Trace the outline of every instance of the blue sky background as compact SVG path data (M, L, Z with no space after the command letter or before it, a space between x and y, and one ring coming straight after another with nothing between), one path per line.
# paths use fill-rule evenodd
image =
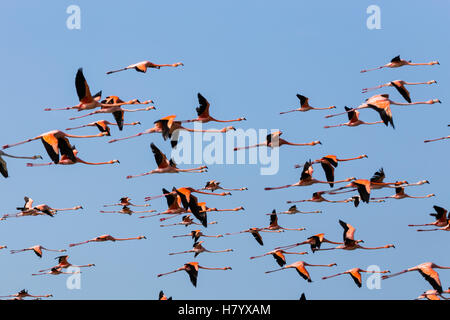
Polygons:
M48 217L19 218L0 222L0 243L9 246L0 252L0 294L10 294L26 288L33 294L52 293L56 299L156 299L160 289L177 299L298 299L303 291L308 299L412 299L431 287L417 272L384 281L381 290L357 288L349 275L321 281L322 276L374 264L394 272L428 261L450 267L447 251L448 236L445 232L419 233L406 225L433 221L428 215L435 204L448 208L448 145L446 141L424 144L422 140L448 135L449 65L448 25L450 5L447 1L356 1L317 3L302 1L226 1L134 1L130 2L72 1L44 2L18 1L0 3L0 26L3 44L0 54L3 119L0 144L13 143L55 129L63 129L101 119L112 120L109 114L69 122L75 111L44 112L43 107L76 105L78 101L74 85L75 71L82 66L92 92L102 89L104 95L118 95L122 98L155 99L157 110L126 115L126 122L141 121L141 127L112 128L113 137L127 136L152 126L155 120L170 114L186 119L196 117L197 92L201 92L211 103L211 114L219 119L246 117L248 121L234 124L242 128L282 129L286 139L293 142L322 141L322 146L280 148L280 172L273 176L260 176L258 165L211 165L208 174L155 175L126 181L125 176L147 171L156 167L148 144L153 142L168 154L171 149L158 133L109 145L108 138L70 140L78 147L80 158L89 161L121 160L120 165L95 167L79 165L26 168L25 161L6 158L11 178L1 180L2 213L10 213L21 204L25 195L56 208L82 204L85 210ZM168 252L188 250L192 244L189 238L172 239L172 235L187 233L195 227L160 228L159 220L99 213L103 204L116 201L126 194L136 203L142 203L145 196L159 194L162 187L203 186L207 180L217 179L227 188L246 186L250 189L225 198L198 195L211 207L226 208L244 205L244 213L228 214L211 213L208 219L220 222L207 228L207 234L225 233L268 225L268 211L288 209L286 201L309 198L313 192L329 188L319 185L275 191L263 191L264 187L297 182L300 172L294 165L329 154L344 158L365 154L370 158L340 164L336 171L336 180L349 177L368 178L380 167L384 167L387 181L429 179L431 184L406 190L411 195L437 194L436 198L395 200L380 204L365 205L311 203L298 206L304 210L324 210L320 215L279 216L280 225L288 227L306 226L306 231L263 235L265 245L261 248L249 233L204 241L209 250L233 248L233 253L190 255L167 256ZM430 106L392 107L396 129L380 126L326 129L322 126L346 122L346 117L324 119L327 111L278 115L282 111L297 106L296 92L308 96L312 106L357 106L370 94L362 95L360 90L396 79L415 82L437 79L438 85L409 87L413 102L438 98L444 103ZM298 257L288 256L288 264L300 259L315 264L338 263L336 268L309 268L313 283L307 283L292 270L267 275L263 272L279 267L271 257L249 261L250 256L261 254L279 246L301 241L314 234L324 232L329 240L340 241L342 236L339 218L357 227L356 238L364 239L367 246L396 245L395 249L372 251L327 251ZM146 235L148 239L140 241L94 243L69 249L72 264L96 263L96 267L82 270L82 290L67 290L65 275L32 277L32 272L55 265L56 253L46 252L41 260L32 253L11 255L8 251L38 244L51 248L68 248L68 244L107 233L119 237ZM159 278L155 275L180 267L190 260L208 267L233 266L233 271L200 271L197 289L192 287L185 272ZM106 71L143 60L165 63L184 62L184 67L153 70L143 74L132 71L106 76ZM361 69L385 64L398 54L414 62L440 61L440 66L406 67L359 74ZM66 29L66 7L75 3L81 7L81 30ZM368 30L366 9L371 3L381 6L381 30ZM16 155L42 154L49 161L40 141L7 150ZM378 121L377 113L363 109L361 119L368 121ZM404 101L394 89L387 88L374 93L389 93L394 101ZM445 289L450 283L450 271L442 270L439 275ZM152 201L152 209L166 209L165 199ZM372 192L375 197L393 194L393 188ZM96 128L85 128L73 134L96 134ZM318 165L314 177L324 180L324 174ZM206 124L206 128L218 128L217 124Z

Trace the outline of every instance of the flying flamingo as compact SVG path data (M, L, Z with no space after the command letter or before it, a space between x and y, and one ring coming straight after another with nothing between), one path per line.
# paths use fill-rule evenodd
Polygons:
M257 256L253 256L249 258L252 259L263 257L268 255L272 255L275 260L280 267L282 267L286 264L286 260L285 255L288 254L292 254L303 255L308 253L306 252L289 252L280 249L276 250L273 250L264 254Z
M52 294L42 295L33 295L29 294L27 290L24 289L13 295L1 296L0 297L1 298L8 297L12 297L18 300L22 300L22 299L27 297L36 298L44 298L53 297L53 295Z
M133 237L127 238L116 238L110 235L106 234L105 234L89 240L78 243L69 244L69 247L72 247L84 244L91 242L100 242L111 241L115 242L116 241L120 241L135 240L146 239L146 237L144 236Z
M345 189L351 189L351 191L357 190L360 196L361 201L366 202L364 203L369 203L370 199L371 186L371 182L369 180L363 179L357 179L353 181L352 181L348 184L342 187L332 190L328 191L324 191L327 193L334 194L338 191Z
M283 266L282 268L264 272L266 273L270 273L287 269L292 268L294 268L298 273L301 277L309 282L312 282L311 278L308 271L306 269L307 266L316 267L330 267L338 265L336 263L332 263L327 265L315 265L307 263L303 261L298 261L291 264Z
M138 207L145 207L152 206L149 204L137 205L130 202L131 198L130 198L126 196L121 198L120 197L119 203L111 204L102 205L105 207L116 206L126 206L131 207L129 206Z
M215 193L204 192L190 187L185 187L177 189L174 186L171 193L165 189L161 189L163 190L163 195L147 197L144 199L147 201L151 200L165 196L166 198L169 209L163 212L156 214L143 217L150 217L163 214L177 214L189 212L202 216L204 212L213 211L237 211L245 209L240 207L233 209L225 209L219 210L215 208L211 209L208 208L202 203L205 208L202 208L198 202L195 196L191 201L190 197L191 193L196 193L208 195L221 196L232 195L229 192ZM188 205L192 200L192 208ZM180 204L183 204L184 209L180 207ZM171 196L171 195L177 196L175 198Z
M312 198L308 199L292 201L292 200L285 201L288 203L292 203L311 202L320 202L339 203L346 203L350 201L346 200L329 200L325 199L322 195L327 192L323 191L319 191L321 192L315 192L312 194Z
M42 134L36 137L20 142L10 145L6 145L2 146L2 149L5 149L30 142L35 140L40 139L44 146L49 156L56 165L59 161L59 154L68 156L72 161L76 161L75 155L73 154L73 150L68 138L88 138L101 137L107 134L105 133L100 133L96 135L84 135L86 136L71 135L63 132L59 130L54 130Z
M381 123L383 123L383 121L369 122L365 122L359 119L359 116L360 112L354 109L346 107L345 105L344 109L348 112L347 114L349 121L345 123L339 124L338 125L324 126L324 128L329 128L345 126L351 127L355 127L361 125L371 125Z
M151 210L135 211L131 210L128 206L122 206L124 207L120 210L114 211L105 211L101 210L100 213L114 213L127 214L131 216L132 214L145 213L149 213L157 211L155 210Z
M184 237L190 237L195 241L193 242L197 242L200 237L220 238L224 236L222 235L217 235L213 236L209 235L205 235L201 230L192 230L191 233L183 235L178 235L172 236L173 238Z
M221 190L230 191L241 191L248 190L248 188L244 187L240 188L236 188L232 189L228 188L224 188L220 186L220 182L215 180L211 180L206 183L205 187L200 190L209 190L213 192L219 189Z
M235 208L229 209L223 209L211 208L207 207L205 202L199 202L197 204L199 208L199 213L202 214L208 212L234 212L244 210L244 207L240 206ZM188 212L188 213L192 213L192 209L190 209L175 213L170 213L174 215L173 216L165 218L161 218L159 219L161 222L170 219L174 218L180 215L180 214ZM141 218L149 217L154 216L165 214L171 214L167 212L161 212L156 214L148 216L142 216Z
M154 127L148 129L144 131L131 136L115 139L108 141L108 143L111 143L132 138L141 136L145 134L157 133L161 133L164 140L171 139L171 145L174 149L178 142L179 131L182 130L189 132L200 132L207 133L205 132L214 133L223 133L236 129L230 125L219 130L208 130L192 129L181 126L182 121L175 121L176 115L171 115L160 119L154 122Z
M46 275L48 274L52 275L69 274L76 274L81 273L80 271L68 272L66 272L62 271L62 268L58 268L54 267L55 268L51 268L51 270L47 272L32 274L32 276L41 275Z
M358 268L353 268L344 272L338 273L330 276L324 277L322 277L322 280L328 279L334 277L346 274L349 274L352 278L358 287L361 288L362 284L362 278L361 273L378 273L382 274L389 273L391 272L389 270L381 271L369 271Z
M426 299L429 300L440 300L440 298L444 299L445 300L450 300L450 298L447 298L441 295L444 293L450 293L450 288L440 293L439 294L438 290L428 290L426 291L414 300Z
M204 98L199 92L197 96L198 96L199 105L196 109L198 117L194 119L190 120L185 120L181 122L197 122L206 123L211 121L218 122L232 122L243 121L247 119L245 118L239 118L231 120L219 120L214 118L210 116L209 111L210 105L206 98Z
M383 276L382 279L386 279L403 274L409 272L414 271L418 271L432 287L440 293L444 292L443 291L440 279L439 278L439 274L433 269L450 269L450 267L439 266L432 262L426 262L413 267L412 267L391 275Z
M335 106L325 107L327 108L321 108L311 107L309 104L309 98L299 94L296 95L300 102L300 108L284 112L280 112L280 114L284 114L297 111L304 112L311 110L326 110L336 108Z
M280 232L284 232L284 230L268 230L264 228L255 228L253 227L246 230L241 231L233 233L225 233L225 235L231 235L244 233L248 233L252 234L252 235L258 243L259 244L262 246L264 245L263 240L260 234L260 232L276 232L276 233Z
M22 211L14 215L4 215L3 218L10 217L16 217L29 216L42 215L44 214L53 217L57 212L62 211L69 211L83 209L83 206L77 206L70 208L53 208L45 204L41 204L33 207L34 200L26 196L24 198L25 203L23 207L17 207L16 209Z
M432 142L441 140L450 139L450 135L448 136L439 138L427 140L424 140L424 143ZM448 126L450 127L450 123Z
M206 195L219 196L227 196L232 194L229 192L216 193L212 192L205 192L201 190L205 190L204 188L200 189L195 189L191 187L183 187L188 190L192 193L197 193ZM173 188L171 192L164 193L160 195L150 196L145 197L145 201L148 201L163 197L169 195L167 194L172 194L176 195L176 188Z
M395 246L391 244L379 247L362 247L362 246L358 244L365 241L359 240L355 240L354 238L355 228L349 224L344 222L341 220L339 220L340 225L344 228L344 235L343 233L344 244L333 248L317 249L317 251L332 250L338 249L349 250L361 249L372 250L391 248L395 248Z
M193 252L194 254L194 258L198 256L199 254L204 252L211 253L218 253L231 252L234 250L232 249L228 249L216 251L210 251L203 247L202 243L204 243L204 241L197 241L199 242L195 242L192 249L186 251L171 253L169 253L169 255L173 255L180 254L189 253Z
M97 114L100 114L111 113L116 121L116 122L120 131L123 129L124 121L124 113L127 112L133 112L146 111L153 110L157 109L153 106L148 107L144 108L132 109L125 109L119 106L115 106L109 105L107 107L103 107L100 109L81 116L80 116L69 118L69 120L74 120L86 117Z
M405 87L405 85L414 85L427 84L432 85L430 84L438 83L434 80L433 80L425 82L421 82L411 83L401 80L396 80L389 82L375 87L362 89L363 94L364 93L381 88L386 87L392 86L393 87L398 91L407 102L411 103L410 93L409 92Z
M159 295L158 300L172 300L172 297L167 297L162 290L159 292Z
M315 141L308 143L292 143L280 138L282 134L281 130L267 135L266 140L262 143L261 143L254 145L243 147L236 147L235 146L234 151L251 148L264 146L272 148L279 147L283 145L302 146L313 146L319 144L323 144L319 141Z
M42 156L38 155L30 156L32 157L24 156L16 156L10 155L0 150L0 173L6 178L10 177L7 169L7 165L2 156L4 156L17 159L42 159Z
M139 218L145 218L166 214L176 214L185 213L188 211L187 210L181 207L181 200L180 196L175 192L177 191L170 192L164 188L163 187L162 191L166 199L168 208L167 210L156 214L144 216L140 216ZM173 188L174 191L177 188Z
M378 112L385 125L391 124L392 127L395 128L393 121L392 116L390 105L398 105L405 106L409 105L426 104L430 104L441 103L441 101L437 99L427 100L428 101L405 103L395 102L389 99L389 94L382 94L369 97L364 103L357 107L352 109L346 109L346 112L335 114L325 116L325 118L329 118L345 114L351 112L356 111L361 109L370 108Z
M201 223L197 223L189 216L191 215L186 215L182 217L182 221L178 223L164 225L160 225L160 227L164 227L180 225L188 226L193 224L196 225L204 225ZM212 221L214 222L209 222L206 224L217 224L217 221Z
M314 171L311 160L304 163L303 168L300 179L297 183L282 186L278 187L267 187L263 189L266 190L271 190L287 188L297 186L309 186L317 183L328 184L329 184L329 181L321 181L311 177ZM340 183L347 182L357 179L353 177L351 177L346 179L338 181L333 181L333 183Z
M404 187L398 187L394 189L396 193L393 195L385 197L372 198L373 200L392 199L398 199L411 198L418 199L427 198L435 196L435 194L430 194L423 196L411 196L405 193L404 191Z
M272 212L272 213L270 216L270 223L269 227L263 228L263 230L273 230L271 231L278 230L285 230L290 231L288 230L295 231L300 231L307 230L304 228L285 228L278 225L278 219L275 208Z
M417 231L421 232L428 231L438 231L442 230L443 231L450 231L450 218L447 222L447 226L446 224L444 227L432 229L418 229Z
M162 67L173 67L184 66L184 64L180 62L175 63L171 64L156 64L149 61L142 61L128 66L124 68L116 70L106 72L106 74L110 74L130 69L134 69L139 72L146 73L148 67L149 68L159 69Z
M324 237L325 233L320 233L307 238L305 241L288 245L280 247L274 248L277 249L281 249L286 250L294 248L298 246L309 244L312 252L314 253L316 250L320 249L322 243L340 244L344 244L341 242L337 242L331 241L327 239Z
M206 212L202 211L201 210L200 206L198 204L198 198L193 195L192 194L191 190L187 188L180 188L175 190L179 197L180 197L182 205L183 205L184 209L188 210L189 209L194 216L199 220L204 227L207 227L208 223L207 222L207 216Z
M145 173L140 174L136 175L128 175L126 178L128 179L158 173L171 173L190 172L201 173L206 172L207 166L201 166L196 168L186 169L181 169L177 168L176 163L172 159L168 160L165 154L164 154L152 143L150 144L155 160L157 164L158 168Z
M199 265L198 262L189 262L187 263L186 263L181 267L173 271L161 274L158 274L157 277L165 276L166 275L181 271L186 271L188 274L191 282L196 288L197 284L197 280L198 274L199 269L212 270L229 270L233 269L230 267L216 268L204 267Z
M6 245L2 246L4 245L0 246L0 251L1 249L5 249L8 247Z
M362 70L361 73L363 73L384 68L396 68L407 65L413 66L426 65L433 65L438 64L439 66L439 61L433 61L426 63L413 63L410 61L404 60L400 58L400 55L399 55L391 59L390 63L388 63L382 66L375 68L366 70Z
M449 212L445 209L441 207L434 205L433 207L436 212L437 213L430 213L430 217L431 216L435 217L435 221L431 223L423 224L409 224L408 226L412 227L423 226L430 226L443 227L447 226L449 222L448 221L447 214Z
M100 91L93 96L91 94L89 86L84 76L82 67L77 70L75 81L75 85L77 93L79 100L79 104L75 106L71 107L59 108L45 108L44 111L67 110L75 109L79 111L85 110L89 110L94 109L100 107L104 107L105 103L105 100L100 102L102 91ZM132 104L146 104L154 102L150 100L141 103L138 99L134 99L127 102L119 101L113 105L118 106Z
M109 161L103 162L88 162L81 159L76 155L78 155L78 151L75 146L71 146L73 154L75 158L75 162L73 159L72 160L70 155L63 154L57 163L52 162L35 164L31 163L27 163L26 166L29 167L47 166L52 165L73 165L77 163L80 163L88 165L102 165L120 163L120 161L115 159Z
M287 214L291 215L299 213L303 214L316 213L322 213L322 211L300 211L298 210L296 205L292 205L287 211L278 212L275 214ZM272 215L272 213L268 213L265 215Z
M80 268L87 267L91 267L95 266L95 264L77 265L73 265L69 262L68 261L68 255L63 255L55 258L56 259L58 260L58 265L54 266L54 267L42 270L37 271L39 272L43 272L53 269L51 268L64 269L71 267Z
M359 204L361 200L361 196L354 196L350 198L343 200L331 200L325 199L322 195L327 192L325 191L321 191L317 192L314 192L311 199L298 200L294 201L290 200L286 201L287 203L291 203L312 202L318 202L339 203L346 203L353 202L356 208ZM383 200L369 200L369 202L386 202Z
M10 250L10 253L13 254L26 251L33 251L39 258L43 258L42 257L43 250L57 252L66 252L66 250L64 249L59 250L51 249L46 248L40 245L36 245L28 248L17 250Z
M312 165L318 163L320 163L325 173L328 182L330 182L330 186L333 187L334 179L334 169L337 168L339 162L341 162L361 159L366 158L368 158L368 156L364 154L357 157L350 158L344 159L337 158L337 156L333 155L329 155L325 156L320 159L312 161L311 163ZM302 165L297 164L293 167L298 168L302 167Z
M104 132L108 133L105 135L109 136L111 135L110 133L110 129L109 125L119 125L105 120L100 120L98 121L92 122L85 125L80 126L71 128L66 128L67 131L86 127L97 127L97 128L100 132ZM139 122L133 122L131 123L124 123L121 125L128 125L132 126L142 124Z

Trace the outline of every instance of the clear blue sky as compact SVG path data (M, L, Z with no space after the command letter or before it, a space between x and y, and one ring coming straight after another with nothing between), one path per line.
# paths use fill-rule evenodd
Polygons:
M82 290L66 290L64 275L32 277L32 273L55 264L54 253L45 253L42 260L30 253L12 255L6 250L0 251L1 296L27 288L32 293L52 293L56 299L156 299L160 289L177 299L298 299L303 291L309 299L412 299L431 287L417 272L384 281L381 290L358 289L348 275L323 281L321 277L352 268L375 264L394 272L428 261L450 266L446 232L418 233L407 224L432 221L428 215L434 204L449 208L448 169L449 146L446 141L424 144L423 139L448 135L449 44L448 39L450 8L448 1L428 1L357 1L335 2L285 1L276 4L270 1L135 1L123 3L82 1L34 2L25 1L5 2L0 5L0 26L3 44L0 54L3 119L0 144L13 143L53 129L63 129L101 119L111 120L111 115L97 116L75 121L68 120L75 112L43 112L44 107L78 104L74 83L75 71L81 66L93 92L103 89L104 95L155 100L157 111L125 115L127 121L142 121L141 127L126 127L122 133L112 127L113 137L126 136L152 126L155 120L170 114L186 119L194 117L198 91L211 101L211 113L220 119L244 116L249 120L235 125L242 128L282 129L286 139L295 142L323 141L320 147L281 147L280 152L280 172L273 176L260 176L258 165L211 165L208 173L195 175L158 175L126 180L124 176L152 170L155 164L148 145L153 142L167 153L170 146L157 134L112 144L105 143L110 138L71 140L78 148L80 157L88 161L121 160L120 165L95 167L79 165L26 168L26 161L7 159L11 178L1 180L2 213L9 213L22 203L24 195L57 208L82 204L84 211L58 214L55 218L39 217L12 219L0 222L0 243L13 250L39 244L52 248L68 248L69 243L85 240L107 233L117 237L146 235L148 239L141 241L95 243L69 249L72 264L96 263L96 267L82 270ZM126 194L139 204L146 195L159 194L162 187L202 186L208 179L217 179L227 188L246 186L249 190L226 198L198 196L212 207L225 208L243 205L246 211L234 214L210 214L208 219L220 221L206 230L208 234L231 232L268 225L268 211L288 209L287 200L310 198L312 192L329 188L318 185L279 191L263 191L264 186L276 186L297 181L301 172L292 165L329 154L350 157L366 153L369 159L340 164L336 171L337 180L348 177L369 178L380 166L386 170L386 181L429 179L431 184L406 190L412 195L436 193L436 198L395 200L380 204L363 204L356 209L350 204L307 204L300 206L303 210L324 210L322 215L279 216L280 225L288 227L306 226L306 231L263 235L265 247L259 246L249 234L206 240L205 247L212 250L234 248L234 253L201 254L196 261L207 267L233 266L233 271L200 271L197 289L193 287L184 272L157 279L156 275L180 267L183 263L194 260L193 255L168 256L167 252L187 250L193 245L190 239L171 239L172 235L188 233L193 227L160 228L158 219L139 219L135 216L99 214L103 204L114 202ZM307 95L314 106L357 106L370 95L361 95L361 89L396 79L415 82L436 79L439 85L410 87L413 100L441 99L443 104L430 106L392 107L396 130L382 126L328 129L322 126L346 121L345 117L324 119L325 111L279 115L283 111L297 105L296 93ZM337 262L335 268L310 268L313 283L306 283L293 269L268 275L263 272L278 267L271 257L250 261L249 256L261 254L278 246L300 241L316 233L325 232L327 238L337 241L343 236L339 218L357 227L357 235L368 247L394 243L397 248L377 251L325 251L296 258L288 255L288 263L301 259L314 264ZM147 59L159 63L185 62L184 68L153 70L143 74L132 71L106 76L105 71ZM392 68L361 74L360 69L384 64L397 54L416 62L440 60L441 66ZM368 30L366 9L371 3L381 6L381 30ZM68 30L66 8L77 3L81 9L81 30ZM39 141L8 150L11 154L25 155L40 154L49 159ZM362 120L375 121L379 118L374 111L362 110ZM440 275L444 288L450 285L450 271L441 270ZM394 89L388 88L375 93L389 93L394 101L403 101ZM165 210L165 199L152 201L152 209ZM75 134L97 133L96 128L85 128ZM391 195L390 189L373 192L374 196ZM319 165L315 173L316 178L325 178Z

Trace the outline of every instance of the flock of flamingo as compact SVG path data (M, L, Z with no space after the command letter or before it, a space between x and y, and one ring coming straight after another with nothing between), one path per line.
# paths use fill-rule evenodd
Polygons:
M162 227L195 225L199 228L184 234L173 235L173 238L191 238L194 244L182 252L172 252L168 255L189 254L193 253L195 258L202 253L221 253L234 252L231 248L210 251L199 238L219 238L239 234L250 233L260 246L264 246L263 233L281 233L287 231L304 231L303 227L283 227L278 224L278 215L313 214L321 211L300 211L295 204L285 211L268 213L268 226L251 227L245 230L213 235L205 231L208 226L218 222L209 220L209 215L218 212L233 212L244 210L242 206L227 209L209 208L204 201L200 201L196 196L229 196L231 191L246 191L247 187L225 188L216 180L210 180L202 187L189 186L169 189L163 188L162 194L145 197L145 202L164 197L168 208L159 212L148 209L149 204L136 204L127 196L122 197L117 203L105 204L104 207L121 207L117 210L101 210L100 213L139 214L141 219L158 216L161 222L179 217L179 222L160 225ZM79 103L74 106L59 108L46 108L45 111L62 110L89 111L83 115L69 118L73 120L99 114L111 113L115 122L101 120L65 129L67 131L90 127L96 128L100 133L88 135L74 135L58 130L52 130L20 142L1 146L3 150L37 140L41 141L51 161L43 163L26 163L30 167L56 165L73 165L77 163L88 165L103 165L119 163L117 159L101 162L89 162L78 158L78 151L68 139L89 138L98 138L111 135L111 126L116 126L121 131L127 126L140 126L140 122L125 123L124 116L126 112L150 111L155 109L152 100L133 99L125 101L116 96L108 96L102 100L102 92L92 94L81 68L76 72L75 85ZM385 182L385 173L382 167L368 179L352 177L335 181L335 171L340 163L366 159L366 154L348 158L341 158L335 155L329 155L294 166L301 169L300 180L280 186L264 187L266 191L286 188L308 186L315 184L329 185L330 189L313 192L311 199L290 200L286 203L316 202L351 203L356 207L363 203L373 203L384 202L390 199L419 198L428 198L436 195L410 195L405 192L406 188L428 184L427 179L410 184L406 180ZM280 268L265 272L269 273L293 268L306 282L312 282L309 267L336 267L336 263L322 264L311 264L301 260L288 264L287 256L306 255L306 251L286 251L308 244L313 252L332 250L374 250L395 248L394 244L374 246L362 246L363 240L355 239L355 227L339 219L336 229L343 228L342 241L329 241L323 233L309 236L304 241L277 247L263 254L250 257L251 260L271 255ZM391 105L440 104L438 98L414 103L406 86L437 84L435 80L414 83L401 80L396 80L371 88L363 89L363 93L387 87L394 87L407 102L393 102L387 94L374 95L356 108L345 107L345 112L328 115L324 118L347 115L348 122L328 126L324 128L382 124L395 128ZM244 117L227 120L218 120L210 115L210 103L202 94L198 93L197 117L189 120L175 120L176 115L169 115L155 121L153 127L131 136L108 140L112 143L153 133L160 133L165 140L169 140L171 148L176 148L180 131L197 132L225 132L236 129L231 125L219 130L199 130L183 127L183 123L200 122L215 122L224 123L246 121ZM362 287L362 273L383 273L382 280L412 271L418 271L433 288L422 293L418 298L432 300L449 299L450 288L445 291L436 269L450 269L432 262L426 262L392 274L389 270L371 271L356 267L323 277L323 280L349 274L358 287ZM180 169L173 159L169 158L152 142L150 146L157 167L147 172L127 176L128 179L154 174L175 173L202 173L207 171L208 166ZM46 204L34 205L34 200L26 196L24 205L16 208L18 212L2 215L1 220L30 216L46 215L53 217L62 211L84 209L81 205L65 208L54 208ZM427 227L416 231L450 231L447 209L434 205L433 222L418 224L410 224L409 227ZM199 270L231 270L231 266L215 267L201 265L196 261L189 261L177 269L156 275L160 277L183 271L187 273L192 284L196 288ZM280 138L282 131L269 133L264 142L255 145L236 147L235 151L257 147L277 148L283 145L298 146L314 146L322 142L293 143ZM68 262L68 255L57 256L58 265L39 271L33 275L49 275L72 274L63 270L71 266L83 268L94 267L96 264L73 265ZM159 69L163 67L181 67L183 63L165 64L156 64L149 61L143 61L117 70L106 72L110 74L131 69L144 73L151 69ZM120 239L107 234L75 243L69 244L69 248L95 242L141 240L147 238L142 235ZM412 63L397 56L388 63L378 68L360 71L365 72L385 68L396 68L404 66L435 65L437 61L426 63ZM308 97L297 94L300 105L297 109L280 112L282 114L315 110L332 110L335 106L320 108L310 106ZM49 249L41 245L35 245L27 248L11 250L11 255L32 250L40 259L45 251L66 253L67 249ZM41 155L27 156L16 156L0 151L0 173L8 178L8 169L3 157L22 159L42 159ZM26 298L38 299L52 297L52 294L32 295L25 289L15 294L10 294L2 297L20 300ZM368 122L360 120L360 112L364 109L372 109L380 115L380 121ZM373 192L385 188L394 190L395 194L385 197L373 197ZM325 180L313 178L314 168L319 163L325 175ZM354 193L349 197L331 201L328 197L345 193ZM125 109L129 105L150 105L144 108ZM172 300L160 290L159 300ZM450 138L448 136L424 141L431 142ZM325 244L335 245L324 249ZM335 184L344 184L340 187L334 188ZM3 245L0 249L8 248Z

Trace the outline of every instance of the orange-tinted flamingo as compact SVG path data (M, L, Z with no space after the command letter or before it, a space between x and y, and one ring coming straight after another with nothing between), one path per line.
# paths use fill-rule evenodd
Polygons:
M394 274L383 276L382 279L386 279L400 275L409 272L414 271L418 271L432 287L440 293L444 292L443 291L439 275L434 269L450 269L450 267L439 266L432 262L426 262L410 268L409 268Z
M328 155L321 158L322 159L315 160L311 162L312 165L318 163L320 163L325 173L328 182L330 182L330 186L333 187L334 185L334 171L340 161L341 162L355 160L359 159L368 158L368 156L366 155L362 155L357 157L345 159L341 159L334 155ZM303 167L303 165L296 164L294 167L297 168Z
M24 141L9 145L5 145L1 148L5 149L30 142L35 140L40 139L44 146L49 156L55 164L59 162L59 154L68 156L72 161L76 161L75 156L73 153L73 150L68 138L88 138L101 137L107 134L105 133L100 133L96 135L87 135L83 136L75 135L71 135L58 130L54 130L42 134L38 136Z
M358 287L361 288L362 284L362 278L361 273L378 273L382 274L389 273L391 272L389 270L381 271L371 271L365 270L358 268L353 268L344 272L338 273L330 276L322 277L322 281L323 280L327 279L346 274L349 274L352 278Z
M158 300L172 300L172 297L167 297L162 290L159 292L159 295Z
M29 167L49 166L52 165L73 165L77 163L80 163L88 165L102 165L120 163L120 161L116 159L104 162L88 162L81 159L76 155L78 155L78 151L75 146L71 146L73 155L74 155L75 159L75 160L72 159L70 155L63 154L57 163L53 162L35 164L31 163L27 163L26 166Z
M268 271L264 272L266 273L270 273L287 269L292 268L294 268L301 277L309 282L313 282L312 281L308 271L306 269L307 266L316 267L330 267L338 265L336 263L332 263L327 265L315 265L307 263L303 261L298 261L291 264L283 266L282 268Z
M160 119L154 122L154 127L148 129L134 135L122 138L113 139L107 142L110 143L133 138L141 136L145 134L157 133L161 133L164 140L171 139L171 145L174 149L178 142L179 131L182 130L189 132L218 133L224 133L231 130L235 130L235 128L231 126L225 127L221 129L217 130L208 130L192 129L181 126L181 121L175 121L176 115L171 115Z
M79 111L86 110L90 110L96 108L105 106L105 100L100 102L102 91L99 92L92 96L90 90L89 86L84 76L82 67L77 70L75 81L75 85L77 93L79 100L79 104L75 106L71 107L59 108L45 108L44 111L67 110L75 109ZM137 99L134 99L127 102L119 101L113 105L118 106L132 104L145 104L152 103L151 99L142 103Z

